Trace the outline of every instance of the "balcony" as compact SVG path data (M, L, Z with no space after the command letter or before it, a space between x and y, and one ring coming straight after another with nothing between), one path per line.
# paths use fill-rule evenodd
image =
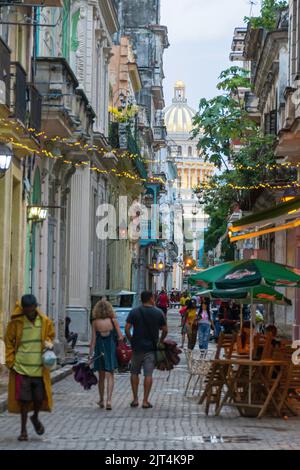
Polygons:
M42 97L35 86L33 84L29 84L28 86L29 94L29 104L30 108L29 117L29 127L34 129L39 132L41 130L42 108Z
M36 87L42 97L42 126L44 131L51 137L59 136L65 138L71 137L73 133L77 130L80 124L79 120L76 115L77 107L77 101L76 90L78 86L78 82L74 74L67 61L63 58L58 57L54 58L50 57L38 57L36 63L37 70L36 73Z
M157 66L154 70L153 76L153 80L151 89L154 102L154 105L156 110L160 110L164 109L165 105L163 89L163 80L164 76L163 73L162 68Z
M27 88L26 73L20 63L16 62L12 62L10 70L11 72L11 110L13 117L19 121L24 125L26 124L27 93Z
M129 123L124 123L112 122L110 125L109 139L109 143L113 148L123 150L128 150L132 154L138 156L132 160L135 167L139 174L143 178L147 178L147 169L143 161L141 156L140 149L129 127Z
M248 114L248 117L254 121L258 124L259 124L261 119L261 115L259 111L258 106L259 101L255 94L251 93L250 91L246 91L245 96L245 109Z
M23 4L21 3L28 4L31 6L54 7L58 7L62 8L64 5L64 4L63 0L20 0L13 2L12 1L10 2L7 0L3 0L2 3L13 3L18 4L16 3ZM1 5L1 1L0 3Z
M138 145L131 133L129 133L128 136L128 148L129 152L135 155L139 155L134 159L134 164L139 174L142 178L147 178L148 173L145 164L142 159Z
M161 126L154 126L153 129L154 144L159 148L164 147L167 145L166 138L167 140L167 130L165 126L159 125Z
M10 104L10 50L3 40L2 40L0 36L0 117L8 117L10 110L9 111Z

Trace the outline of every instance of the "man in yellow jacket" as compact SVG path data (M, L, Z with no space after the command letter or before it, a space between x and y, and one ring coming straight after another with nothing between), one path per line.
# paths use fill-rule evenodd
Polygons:
M43 350L47 347L51 347L55 336L53 322L37 308L37 299L32 295L24 295L21 301L21 305L17 304L16 308L7 327L5 338L6 354L6 364L10 371L9 379L8 400L8 408L9 412L21 414L21 433L18 439L21 441L28 441L27 426L27 420L28 412L33 410L34 412L30 418L35 430L37 434L41 435L45 432L44 427L40 421L38 416L40 411L51 411L52 407L52 398L50 370L43 366L42 359Z

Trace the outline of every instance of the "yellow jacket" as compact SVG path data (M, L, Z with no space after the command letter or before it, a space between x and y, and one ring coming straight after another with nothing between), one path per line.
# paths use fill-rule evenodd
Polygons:
M20 413L20 404L15 398L15 378L16 374L13 368L15 361L15 356L19 346L22 336L24 324L24 315L21 306L17 303L15 310L12 314L10 322L8 324L5 336L6 356L6 365L10 371L9 377L8 396L8 411L15 413ZM53 322L37 308L37 314L41 317L42 323L42 349L44 349L45 341L53 342L55 336L55 332ZM43 379L46 393L46 397L42 406L42 411L51 411L52 407L52 393L50 371L44 367L43 370ZM30 412L33 409L32 402L29 407Z

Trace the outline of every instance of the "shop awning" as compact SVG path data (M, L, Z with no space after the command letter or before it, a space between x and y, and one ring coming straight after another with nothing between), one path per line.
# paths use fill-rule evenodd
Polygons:
M246 217L240 219L232 223L231 232L237 232L246 229L249 227L257 225L261 225L262 221L266 226L269 222L274 224L274 219L279 217L285 215L293 214L300 210L300 197L291 201L282 203L276 206L266 210L252 214Z
M230 241L233 242L244 239L248 239L258 237L265 234L272 233L295 228L300 226L300 196L291 201L282 203L272 208L256 213L233 222L229 229L229 233ZM291 218L288 220L288 215Z

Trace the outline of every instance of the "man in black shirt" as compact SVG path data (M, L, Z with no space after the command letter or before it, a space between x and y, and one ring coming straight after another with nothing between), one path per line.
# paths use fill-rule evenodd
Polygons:
M133 354L131 364L131 383L133 394L133 400L130 407L138 407L138 398L139 376L143 366L144 374L144 391L143 408L153 408L148 400L153 381L152 377L155 366L155 352L157 348L157 344L159 339L159 331L162 330L160 341L162 343L167 335L168 331L166 319L162 311L155 307L155 301L152 292L147 291L142 293L141 297L142 305L132 310L128 316L125 329L126 335L132 346ZM133 335L131 335L131 329L133 326Z

